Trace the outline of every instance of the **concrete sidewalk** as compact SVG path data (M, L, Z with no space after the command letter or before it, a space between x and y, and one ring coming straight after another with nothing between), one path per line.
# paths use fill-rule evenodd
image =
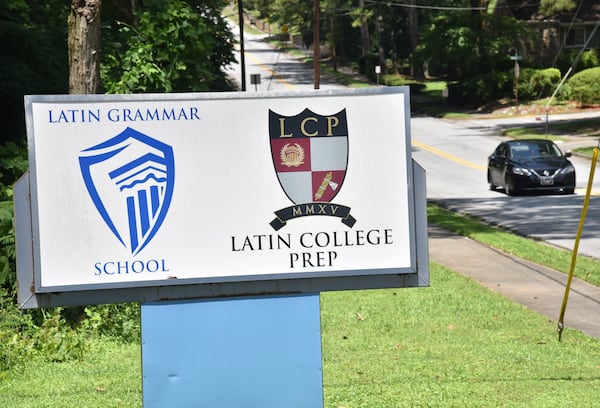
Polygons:
M434 226L429 226L429 252L430 260L471 278L482 285L543 315L557 323L564 295L567 278L566 274L514 257L488 247L475 241ZM568 334L568 329L578 329L590 336L600 338L600 288L577 279L573 279L565 315L563 337Z

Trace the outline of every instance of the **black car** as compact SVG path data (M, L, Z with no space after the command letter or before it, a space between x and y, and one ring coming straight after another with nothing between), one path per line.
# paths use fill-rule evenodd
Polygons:
M575 168L567 158L571 156L570 152L563 154L556 144L549 140L539 139L530 140L515 140L502 142L488 158L487 180L491 189L495 190L499 187L504 188L507 194L512 195L520 192L537 191L559 191L569 195L575 192Z

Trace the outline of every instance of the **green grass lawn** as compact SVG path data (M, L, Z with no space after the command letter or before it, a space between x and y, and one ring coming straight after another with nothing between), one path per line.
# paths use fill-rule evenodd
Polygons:
M597 403L596 397L600 382L600 342L577 332L570 332L565 342L557 342L555 323L480 286L474 282L436 264L431 267L431 288L330 293L322 294L322 312L325 408L347 407L590 407Z
M447 81L427 81L423 84L425 84L425 89L421 92L425 95L436 98L441 99L443 94L443 90L447 88Z
M321 310L324 408L458 407L597 407L600 387L600 341L573 329L566 330L560 343L557 338L556 323L481 286L472 280L435 263L430 265L431 287L425 288L330 292L321 294ZM139 343L125 344L102 338L90 338L90 348L80 361L56 363L46 361L40 356L29 359L27 363L0 374L0 407L20 408L123 407L141 407L141 356ZM481 223L474 218L457 215L434 205L428 205L428 217L430 222L498 248L541 263L546 259L554 259L552 268L568 271L570 253ZM581 258L579 274L598 285L600 271L600 260Z
M431 288L331 292L321 294L321 304L324 404L325 408L454 407L591 407L596 404L600 385L600 342L575 330L566 332L561 343L557 341L555 323L480 286L477 283L434 263L431 267ZM0 382L0 406L13 408L141 407L141 358L138 344L125 345L95 338L82 362L52 363L36 360L14 370Z
M81 361L64 362L60 363L44 361L41 357L30 360L24 365L11 370L5 377L0 377L0 406L9 408L73 408L77 407L118 408L142 407L141 374L141 354L139 344L123 344L104 339L94 338L89 341L90 348Z
M591 147L577 148L573 150L581 154L591 157L593 156L593 150L599 146L593 146L595 147Z
M569 272L572 259L572 251L552 246L540 241L529 239L481 222L476 218L457 214L431 203L428 207L428 218L429 222L461 235L468 237L502 251L565 273ZM600 287L600 259L579 255L577 259L574 276Z
M596 145L598 136L600 135L600 118L588 119L576 120L563 123L553 123L549 125L547 130L544 123L536 126L532 126L509 128L504 131L503 135L516 139L535 138L547 138L551 140L566 140L571 136L589 137L591 145Z

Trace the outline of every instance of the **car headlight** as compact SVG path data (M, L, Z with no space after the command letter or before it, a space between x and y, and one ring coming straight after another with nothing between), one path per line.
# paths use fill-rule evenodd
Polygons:
M528 176L532 175L531 171L525 168L517 167L513 167L512 170L513 173L517 175Z
M562 174L566 174L571 173L575 171L574 167L571 165L569 165L567 166L561 170L561 172Z

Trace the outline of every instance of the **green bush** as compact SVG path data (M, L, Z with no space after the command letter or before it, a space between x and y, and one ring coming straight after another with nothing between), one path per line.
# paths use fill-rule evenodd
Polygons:
M450 104L466 106L481 105L494 100L511 95L513 91L512 86L513 82L512 77L514 74L512 72L497 71L478 76L464 81L449 83L448 88L449 92L448 101Z
M571 88L568 82L568 81L564 83L563 83L556 96L556 98L562 101L571 101L572 99L572 93Z
M23 336L23 333L28 333L34 325L30 316L19 312L5 290L0 289L0 344L3 344L0 348L0 380L5 376L7 371L11 369L23 361L30 353L33 349L33 344L29 339L27 335Z
M574 67L574 73L598 66L600 65L600 61L599 52L593 48L582 53L577 63ZM571 67L578 56L580 51L580 48L570 48L568 49L564 49L556 63L556 67L559 68L561 72L566 72Z
M44 320L42 326L31 332L32 340L35 348L45 360L56 362L63 362L67 361L80 360L87 350L88 346L83 334L80 330L72 329L65 321L61 314L61 307L54 310L44 311Z
M561 78L561 74L559 70L555 68L541 69L526 69L521 69L521 74L519 80L519 99L524 100L533 100L551 96L554 91L560 82Z
M449 103L457 105L482 105L498 99L515 97L515 84L514 69L504 71L496 71L459 82L449 84ZM561 72L555 68L541 69L521 68L518 80L518 97L520 101L528 101L551 96L561 80Z
M8 290L11 295L15 288L16 282L15 256L16 256L13 226L13 195L12 186L17 179L27 170L28 163L27 158L27 150L24 143L9 142L0 146L0 289L4 288Z
M360 57L358 61L358 67L359 73L364 75L368 77L371 81L376 81L376 77L375 68L379 63L379 56L376 54L368 54Z
M136 342L140 340L141 336L140 305L136 303L125 303L121 304L114 304L91 306L85 308L86 319L82 321L82 327L86 330L95 334L108 337L123 342Z
M64 320L61 314L62 308L28 311L23 311L18 309L6 291L0 289L0 346L0 381L9 369L10 370L31 358L38 357L48 361L60 362L78 360L82 358L88 347L83 331L71 328ZM41 322L36 323L36 318Z
M570 95L572 99L584 105L593 105L600 104L600 67L596 67L581 71L571 77L568 82L570 90Z
M583 70L585 69L592 68L600 66L600 59L598 55L598 51L596 49L592 49L583 52L581 56L580 60L577 65Z
M134 303L91 306L84 308L83 320L78 322L69 321L68 315L74 313L75 308L55 308L26 311L19 310L6 290L0 289L0 355L0 381L8 371L17 368L31 358L39 358L47 361L60 362L81 360L89 349L88 336L107 336L114 340L130 343L140 341L140 309L139 304Z

